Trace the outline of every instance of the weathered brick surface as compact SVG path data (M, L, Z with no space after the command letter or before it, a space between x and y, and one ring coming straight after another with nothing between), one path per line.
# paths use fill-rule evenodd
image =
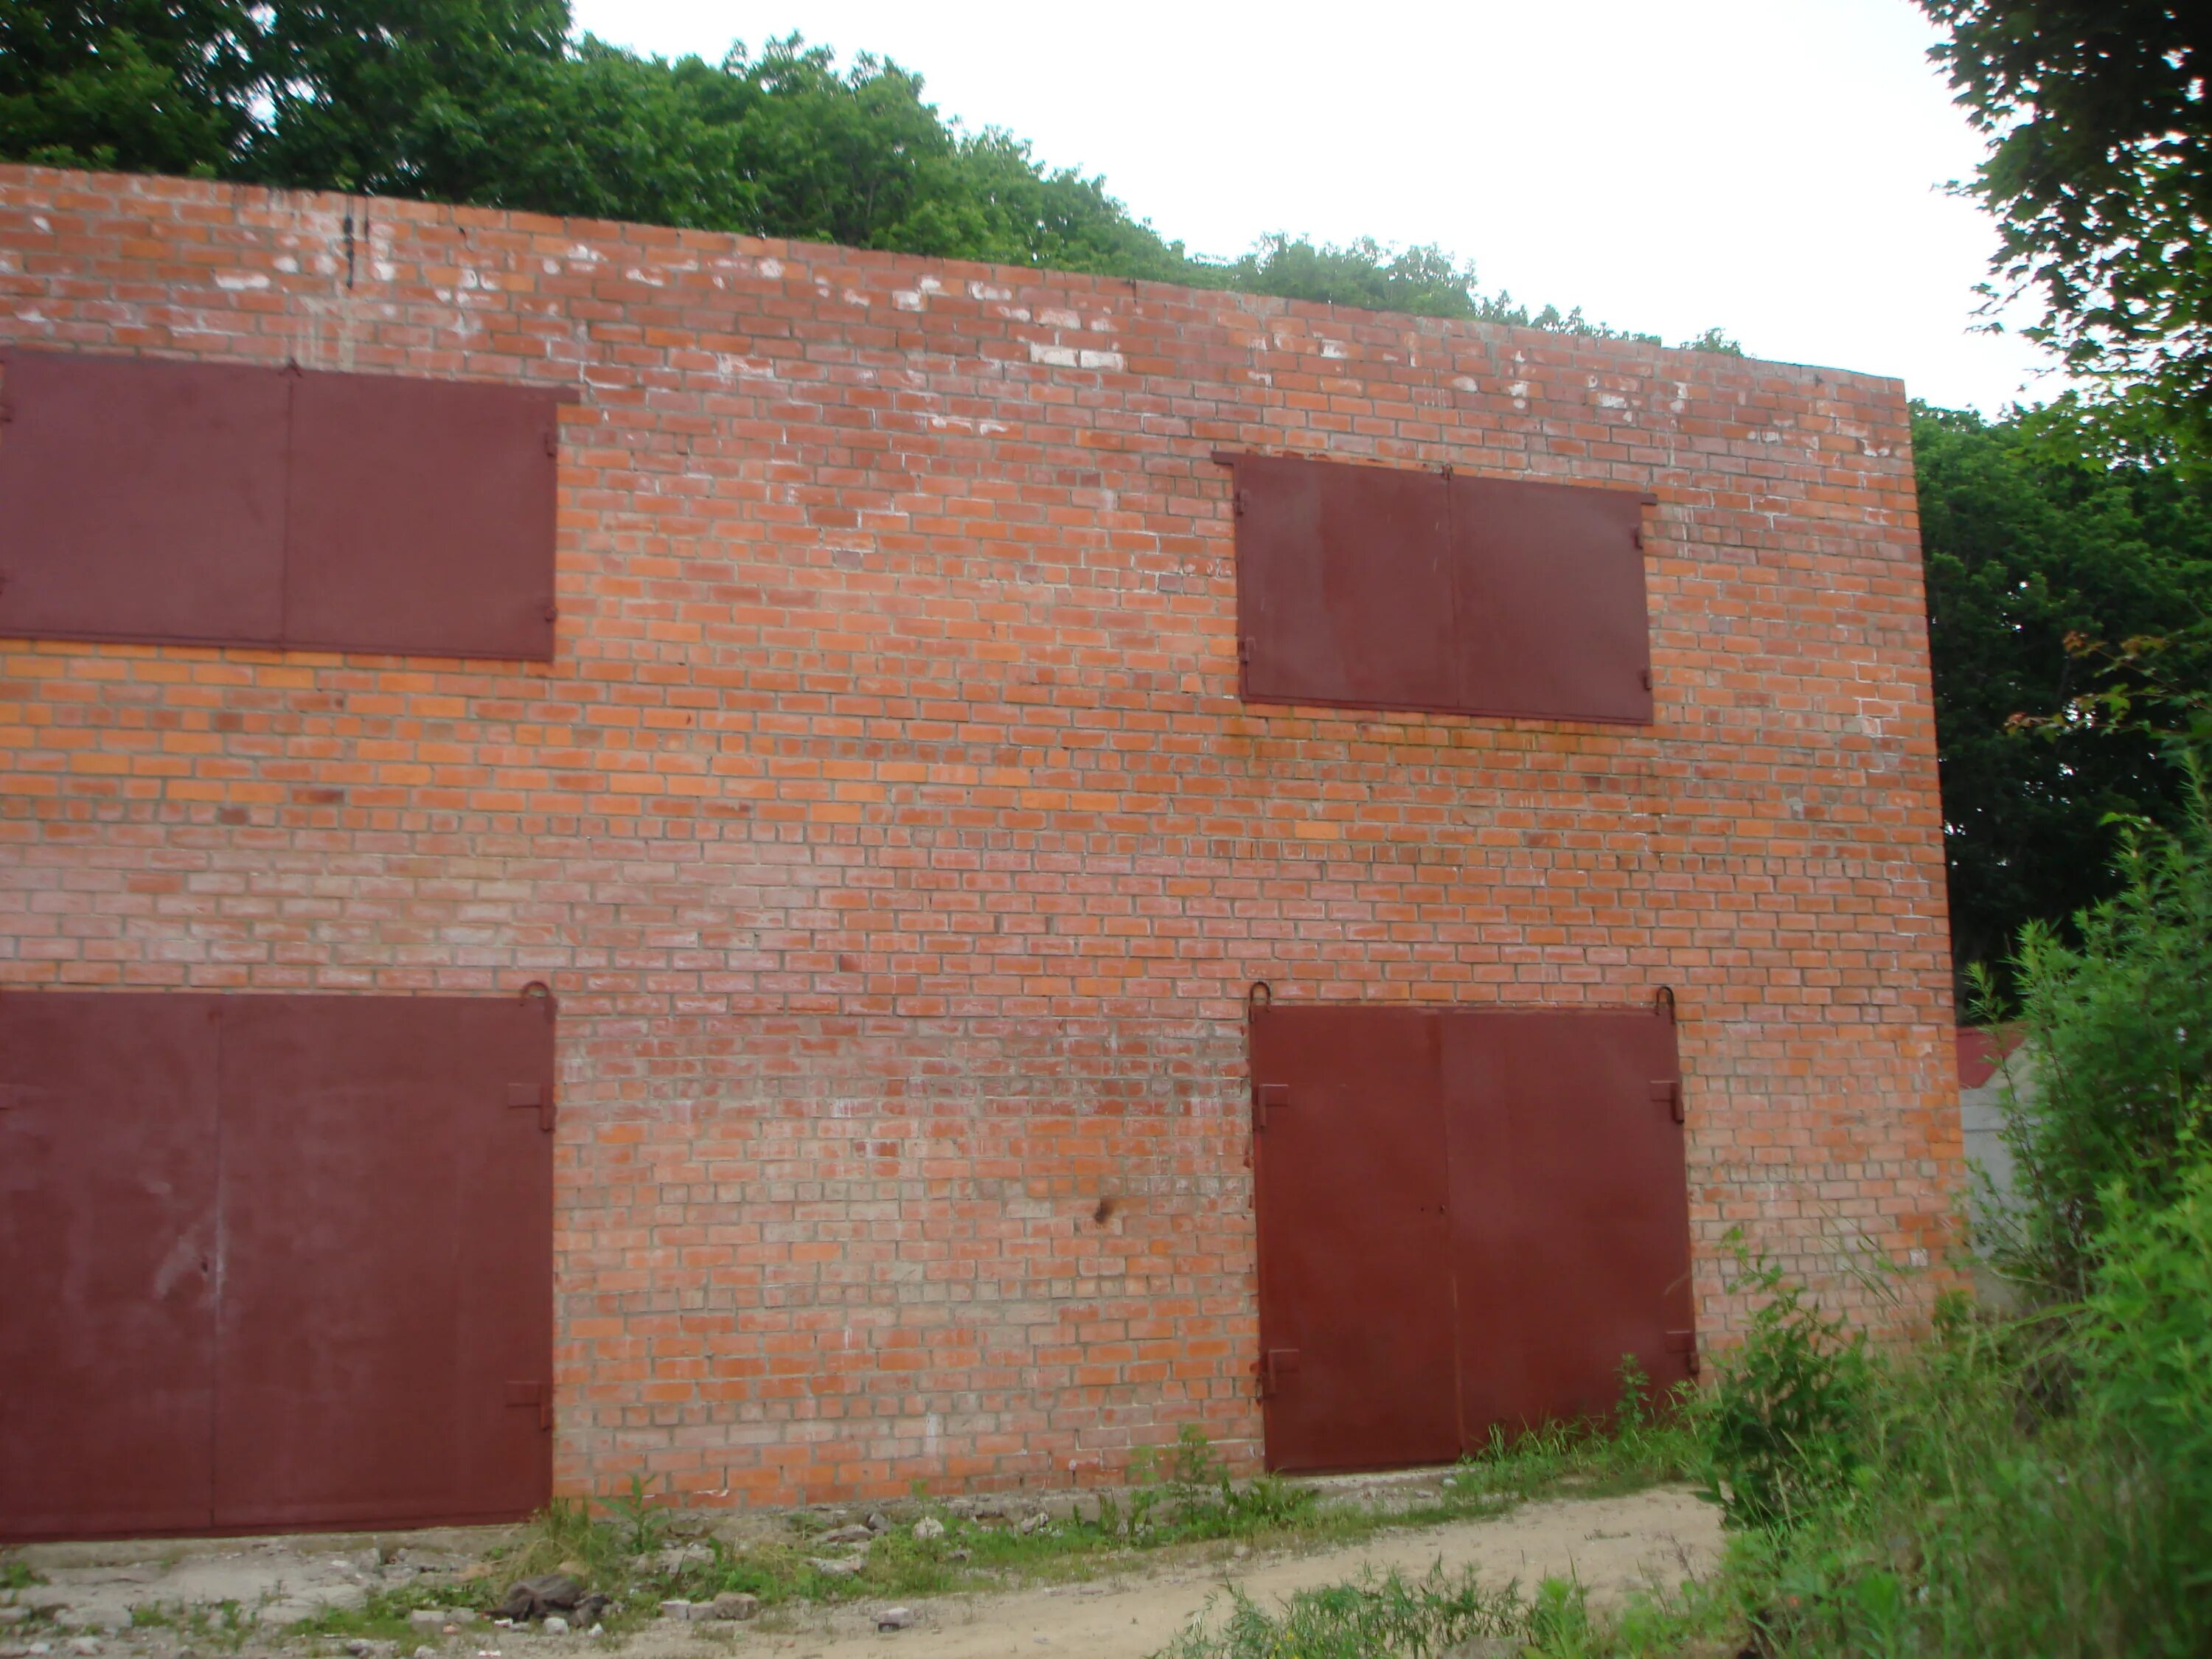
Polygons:
M1258 1428L1242 1005L1255 978L1283 998L1641 1001L1663 982L1680 997L1705 1328L1731 1322L1717 1241L1735 1225L1798 1268L1830 1275L1848 1250L1940 1251L1958 1153L1932 726L1905 410L1895 380L1275 301L603 223L8 167L0 170L0 340L341 368L534 380L580 389L562 423L559 655L551 665L0 641L0 984L487 992L545 978L561 996L559 1468L566 1488L604 1487L646 1468L698 1500L744 1502L1083 1477L1193 1420L1249 1458ZM1231 514L1215 447L1255 447L1648 487L1657 720L1650 728L1243 707L1236 699Z

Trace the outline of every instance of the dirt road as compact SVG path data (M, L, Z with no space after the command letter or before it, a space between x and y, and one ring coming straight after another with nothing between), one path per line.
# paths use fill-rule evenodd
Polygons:
M1556 1500L1528 1504L1498 1519L1386 1533L1362 1545L1291 1557L1258 1557L1197 1569L1133 1573L1115 1580L1000 1594L943 1597L914 1602L915 1626L891 1634L874 1630L880 1604L841 1610L782 1631L744 1626L656 1626L623 1644L624 1659L703 1659L703 1656L772 1653L785 1659L1000 1659L1003 1656L1053 1656L1054 1659L1139 1659L1159 1650L1231 1582L1267 1604L1302 1589L1354 1578L1365 1568L1421 1575L1440 1559L1449 1571L1472 1565L1487 1583L1517 1579L1526 1590L1547 1576L1576 1575L1597 1604L1609 1603L1654 1581L1669 1586L1709 1570L1718 1559L1721 1532L1717 1510L1680 1489L1661 1489L1620 1498Z

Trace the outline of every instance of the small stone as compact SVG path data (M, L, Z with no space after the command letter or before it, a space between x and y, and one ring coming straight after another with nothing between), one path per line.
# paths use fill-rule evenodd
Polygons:
M366 1638L356 1638L349 1639L343 1644L346 1651L356 1659L363 1659L373 1651L372 1644Z
M866 1565L865 1558L856 1556L844 1559L808 1558L808 1565L818 1572L833 1577L848 1577L858 1574Z
M687 1600L678 1598L661 1601L659 1605L659 1616L665 1620L685 1620L691 1617L691 1603Z
M88 1636L73 1638L69 1644L70 1653L80 1656L97 1656L102 1651L102 1645L98 1638Z
M429 1645L419 1645L415 1650L413 1659L436 1659L436 1649Z
M866 1541L874 1536L866 1524L856 1523L838 1528L823 1534L819 1541L825 1544L846 1544Z
M879 1632L891 1632L907 1629L915 1622L915 1615L910 1608L902 1606L889 1608L878 1616L877 1626Z
M26 1622L29 1616L28 1609L17 1606L0 1607L0 1626L10 1626Z
M709 1607L709 1616L715 1620L737 1621L750 1620L757 1614L760 1606L758 1597L741 1592L726 1591L716 1595Z
M557 1613L547 1615L541 1625L542 1632L547 1635L563 1635L568 1634L570 1627L566 1619Z
M866 1518L865 1525L872 1532L879 1534L890 1531L892 1523L879 1512L872 1512Z
M955 1562L967 1562L972 1559L972 1552L965 1547L954 1547L949 1553L949 1559Z
M448 1619L444 1609L423 1608L410 1611L408 1615L408 1622L412 1628L426 1631L442 1631Z
M940 1538L945 1534L945 1523L934 1516L927 1516L915 1523L912 1534L918 1540L927 1540Z
M1250 1553L1249 1547L1239 1542L1232 1547L1231 1553L1232 1559L1243 1559L1249 1557Z
M1048 1516L1040 1510L1027 1516L1018 1525L1017 1531L1022 1534L1032 1534L1041 1529L1048 1524Z

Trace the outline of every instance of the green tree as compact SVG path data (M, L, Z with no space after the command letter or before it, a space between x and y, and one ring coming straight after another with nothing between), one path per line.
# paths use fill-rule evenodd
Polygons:
M2053 345L2076 372L2103 378L2160 416L2200 459L2212 447L2212 106L2206 98L2205 10L2151 0L1918 0L1923 10L1949 36L1931 52L1991 145L1970 188L1996 216L2003 239L1993 269L2010 289L2039 289L2045 314L2033 334Z
M248 106L255 84L254 52L260 29L243 0L106 0L106 3L48 4L37 0L0 0L0 155L48 165L209 176L223 173L251 126Z
M2060 923L2112 890L2117 842L2112 814L2171 818L2182 805L2179 775L2161 760L2158 736L2141 720L2116 719L2115 690L2139 700L2160 686L2212 684L2212 486L2185 477L2169 460L2100 450L2101 430L2069 404L1993 422L1972 413L1916 408L1913 429L1928 580L1933 669L1954 949L1961 964L2002 963L2026 921Z

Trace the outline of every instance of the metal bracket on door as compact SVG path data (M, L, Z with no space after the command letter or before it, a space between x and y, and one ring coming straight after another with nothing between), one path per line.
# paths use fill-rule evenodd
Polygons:
M1265 1132L1267 1127L1270 1111L1285 1109L1291 1103L1289 1085L1281 1084L1256 1084L1254 1088L1253 1106L1253 1126L1255 1132Z
M507 1086L506 1103L508 1108L533 1108L538 1111L540 1130L550 1133L555 1127L556 1106L550 1086L531 1084L511 1084Z
M1678 1124L1686 1121L1682 1089L1679 1079L1652 1079L1650 1085L1650 1096L1653 1102L1668 1106L1673 1121Z
M541 1431L550 1431L552 1426L552 1405L550 1386L542 1381L510 1381L507 1385L506 1405L510 1408L536 1407L538 1414L538 1426Z
M1297 1373L1300 1365L1300 1351L1294 1349L1272 1349L1264 1351L1260 1369L1260 1395L1262 1399L1271 1398L1279 1392L1281 1376Z
M1699 1375L1701 1367L1693 1330L1668 1331L1665 1334L1666 1349L1668 1353L1682 1355L1687 1373L1693 1377Z

